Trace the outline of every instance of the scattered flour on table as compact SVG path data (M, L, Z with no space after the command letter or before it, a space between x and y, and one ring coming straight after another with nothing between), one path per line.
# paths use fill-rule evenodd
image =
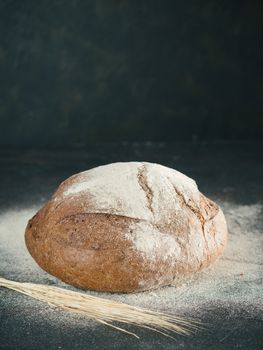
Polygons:
M135 305L165 311L184 313L188 310L199 310L202 306L210 303L215 304L239 303L245 305L256 305L263 307L262 285L263 277L263 264L262 251L263 247L262 218L263 208L261 204L245 205L239 205L231 203L220 203L227 220L229 231L229 240L224 255L210 267L197 274L184 280L180 284L147 292L130 294L119 294L99 293L88 291L87 293L97 296L105 297ZM14 280L56 285L62 287L77 290L73 287L67 285L40 269L28 252L24 242L24 232L27 221L35 214L37 207L20 210L12 210L4 212L0 215L0 276ZM49 308L36 301L25 299L24 309L25 313L30 303L36 308L48 313ZM135 236L138 247L142 250L147 250L147 244ZM16 292L9 296L13 300L10 305L16 302ZM176 248L172 246L167 248L167 255L171 250ZM172 242L167 242L170 246ZM4 290L0 289L0 294Z

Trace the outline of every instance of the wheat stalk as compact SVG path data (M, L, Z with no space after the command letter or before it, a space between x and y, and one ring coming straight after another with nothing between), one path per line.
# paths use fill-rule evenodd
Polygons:
M142 308L111 300L92 296L87 294L76 292L57 287L30 283L24 283L12 281L0 277L0 287L11 289L41 301L49 304L49 305L85 315L101 323L112 327L116 329L139 338L136 334L128 331L111 323L115 321L127 324L134 325L156 331L164 335L171 337L170 332L174 332L180 334L189 334L191 330L199 328L199 322L178 317L168 314L149 310Z

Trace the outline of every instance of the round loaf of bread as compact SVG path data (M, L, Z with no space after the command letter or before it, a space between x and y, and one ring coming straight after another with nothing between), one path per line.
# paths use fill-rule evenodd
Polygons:
M100 291L119 292L129 292L142 291L174 283L179 278L187 274L196 272L212 263L223 251L227 237L227 228L224 216L219 206L200 193L194 180L173 169L157 164L145 162L120 162L97 167L72 176L62 183L49 201L27 224L25 239L28 250L39 265L46 271L73 286Z

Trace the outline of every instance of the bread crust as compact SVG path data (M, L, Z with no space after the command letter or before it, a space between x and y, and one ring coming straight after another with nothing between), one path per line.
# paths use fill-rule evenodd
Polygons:
M99 291L118 292L132 292L148 290L173 283L178 278L198 271L212 263L223 251L227 238L227 228L225 218L219 206L199 192L195 182L177 171L160 165L144 162L131 162L127 163L114 163L74 175L62 183L52 197L27 224L25 235L26 245L31 255L43 269L67 283L75 286Z

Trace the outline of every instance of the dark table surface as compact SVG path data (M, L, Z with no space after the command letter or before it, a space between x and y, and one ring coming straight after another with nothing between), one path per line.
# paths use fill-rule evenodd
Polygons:
M101 144L85 149L64 150L8 149L0 149L0 276L14 280L56 285L72 289L40 269L26 251L23 240L23 234L26 222L49 197L62 180L75 173L103 164L119 161L141 160L159 163L176 169L195 179L201 191L220 204L226 216L229 229L229 241L224 256L208 269L177 286L163 288L157 291L128 295L111 295L104 292L102 296L141 306L199 319L205 324L205 328L187 336L178 336L173 340L156 333L131 327L126 327L141 336L139 340L76 315L55 309L10 290L0 288L0 349L176 349L263 349L263 290L262 286L263 276L263 215L263 159L262 155L263 143L170 143L142 143Z

